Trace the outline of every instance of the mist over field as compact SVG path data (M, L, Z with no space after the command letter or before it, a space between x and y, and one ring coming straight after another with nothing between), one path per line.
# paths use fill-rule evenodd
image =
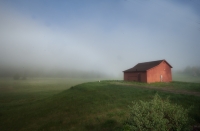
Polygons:
M29 76L59 76L68 77L72 76L77 77L97 77L122 78L122 71L132 67L136 64L142 62L164 59L168 61L173 67L173 71L180 70L184 70L187 66L196 67L200 67L200 23L200 2L196 0L168 0L148 0L120 0L84 1L74 0L64 1L42 0L27 1L17 0L2 0L0 3L0 76L11 76L17 73Z

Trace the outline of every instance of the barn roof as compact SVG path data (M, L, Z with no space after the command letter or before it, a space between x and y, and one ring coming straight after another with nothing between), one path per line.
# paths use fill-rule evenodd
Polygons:
M132 68L129 69L122 72L131 72L142 71L146 71L158 65L163 61L165 61L172 69L172 66L165 60L156 60L158 61L153 61L147 62L139 63Z

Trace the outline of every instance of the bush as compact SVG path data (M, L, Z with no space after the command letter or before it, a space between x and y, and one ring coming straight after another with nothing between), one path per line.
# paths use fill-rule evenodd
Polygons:
M161 99L159 95L155 94L154 99L149 102L140 101L138 102L134 102L132 107L129 106L130 110L130 115L126 122L125 121L124 130L127 131L183 131L190 130L190 125L189 121L188 112L189 110L175 104L170 104L169 99L163 100Z

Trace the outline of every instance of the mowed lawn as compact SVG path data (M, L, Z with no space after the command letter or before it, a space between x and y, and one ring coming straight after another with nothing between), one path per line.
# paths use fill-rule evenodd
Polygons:
M169 87L174 90L181 90L181 87L189 92L194 91L200 94L200 83L194 83L176 82L168 83L167 87L165 83L157 83L149 86L154 86L157 88L146 88L147 84L136 83L132 82L115 81L87 82L87 80L73 79L38 79L28 80L30 79L24 81L2 80L0 82L0 130L3 131L9 130L14 131L19 130L25 131L46 130L55 131L53 130L63 131L67 130L72 131L83 130L102 131L112 131L121 130L124 122L127 118L129 114L129 110L128 105L132 105L132 101L137 101L142 100L147 101L151 100L156 93L160 95L164 99L168 97L172 103L175 103L182 106L186 109L192 107L189 115L195 120L195 123L200 123L200 97L187 94L180 94L156 89L159 88L165 88Z

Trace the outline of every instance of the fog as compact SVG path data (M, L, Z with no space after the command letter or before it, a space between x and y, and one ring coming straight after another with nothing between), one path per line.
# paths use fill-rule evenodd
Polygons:
M74 71L77 77L79 73L86 74L100 74L100 76L118 77L122 77L122 71L132 67L137 63L141 62L165 59L173 66L173 70L178 70L183 69L187 66L200 66L200 23L200 2L196 0L177 0L173 1L161 0L138 0L84 1L73 0L65 1L43 1L37 0L33 1L9 0L7 1L0 1L0 72L6 74L11 74L15 72L37 72L47 74L61 74L65 77L67 73L72 75Z

